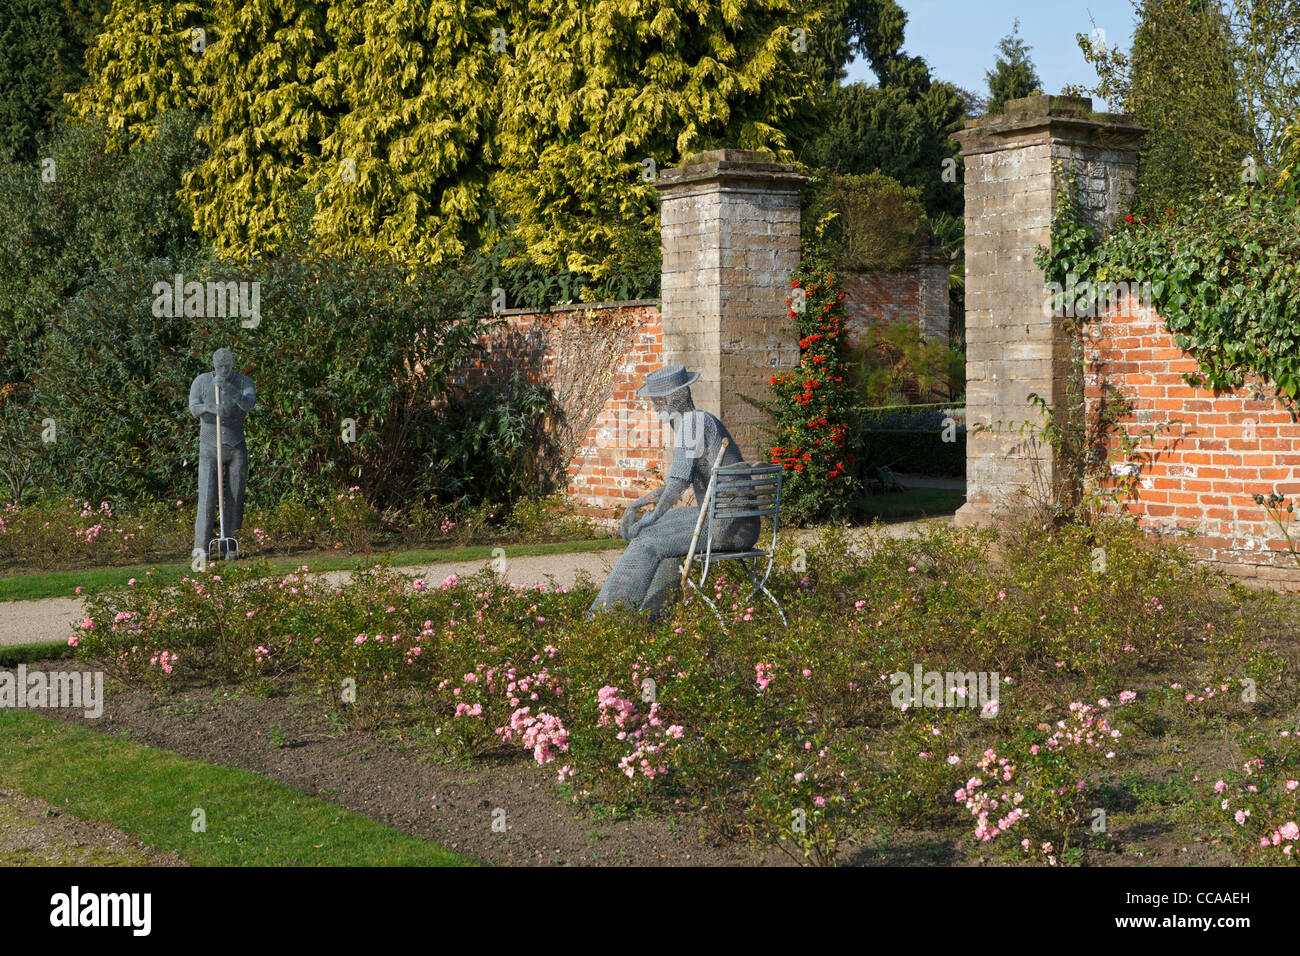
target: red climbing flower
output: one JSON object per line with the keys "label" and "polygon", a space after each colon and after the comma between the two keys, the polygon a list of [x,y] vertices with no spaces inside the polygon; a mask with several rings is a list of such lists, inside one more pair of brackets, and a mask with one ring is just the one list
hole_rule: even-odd
{"label": "red climbing flower", "polygon": [[803,288],[805,311],[788,310],[800,347],[799,365],[792,371],[772,378],[779,445],[772,446],[772,460],[796,474],[790,475],[782,499],[811,518],[842,509],[859,489],[851,474],[847,449],[851,408],[856,404],[847,370],[848,352],[842,340],[845,295],[831,270],[807,263],[791,281],[791,288]]}

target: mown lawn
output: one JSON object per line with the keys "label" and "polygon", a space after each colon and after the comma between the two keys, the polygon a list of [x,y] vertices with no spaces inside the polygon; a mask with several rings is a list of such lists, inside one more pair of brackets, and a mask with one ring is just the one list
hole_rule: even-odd
{"label": "mown lawn", "polygon": [[883,521],[953,514],[965,501],[965,491],[960,489],[928,488],[909,488],[902,492],[865,496],[858,500],[855,506],[855,517],[864,523],[868,523],[878,518]]}
{"label": "mown lawn", "polygon": [[[256,774],[187,759],[22,710],[0,709],[0,783],[47,802],[76,817],[108,823],[147,845],[174,852],[192,864],[211,866],[444,866],[473,865],[468,859],[429,841],[418,839],[329,803],[298,793]],[[196,832],[196,809],[206,815],[206,831]]]}

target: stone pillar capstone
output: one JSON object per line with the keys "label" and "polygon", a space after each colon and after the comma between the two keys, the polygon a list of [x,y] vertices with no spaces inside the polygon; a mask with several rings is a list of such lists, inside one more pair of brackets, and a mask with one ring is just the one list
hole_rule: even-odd
{"label": "stone pillar capstone", "polygon": [[794,166],[771,162],[760,152],[724,148],[689,156],[681,166],[663,170],[658,180],[663,260],[661,298],[664,364],[680,363],[702,374],[691,390],[697,406],[717,414],[735,437],[748,461],[767,461],[766,415],[743,400],[742,395],[769,401],[771,376],[799,364],[798,339],[785,303],[790,293],[790,278],[800,260],[800,187],[806,180]]}

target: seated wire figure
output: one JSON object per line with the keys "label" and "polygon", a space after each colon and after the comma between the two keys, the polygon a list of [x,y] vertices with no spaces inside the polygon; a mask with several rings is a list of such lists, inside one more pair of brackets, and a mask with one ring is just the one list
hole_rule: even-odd
{"label": "seated wire figure", "polygon": [[[744,456],[719,418],[694,406],[689,386],[700,376],[681,365],[671,365],[650,373],[635,395],[652,400],[657,416],[674,427],[673,457],[664,486],[645,495],[628,507],[621,521],[620,534],[630,544],[609,575],[588,613],[589,618],[602,609],[617,605],[658,614],[679,577],[679,560],[689,552],[700,503],[704,500],[713,467],[724,440],[728,442],[722,465],[741,462]],[[761,525],[759,518],[716,521],[713,531],[714,546],[723,550],[745,550],[757,541]],[[693,488],[697,505],[674,507],[688,487]],[[656,507],[648,515],[638,518],[639,510],[653,503]]]}

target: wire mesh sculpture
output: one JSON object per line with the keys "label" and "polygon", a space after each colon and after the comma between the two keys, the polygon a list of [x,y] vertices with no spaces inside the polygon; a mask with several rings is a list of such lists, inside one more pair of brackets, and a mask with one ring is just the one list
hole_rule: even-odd
{"label": "wire mesh sculpture", "polygon": [[[213,371],[201,374],[194,379],[189,394],[189,410],[200,422],[198,476],[199,493],[195,527],[194,555],[207,554],[214,520],[220,511],[221,521],[215,557],[228,558],[236,555],[232,537],[242,526],[248,467],[248,455],[243,426],[244,419],[257,402],[253,379],[234,371],[234,358],[230,350],[221,347],[213,355]],[[218,435],[217,416],[221,418],[221,431]]]}
{"label": "wire mesh sculpture", "polygon": [[[679,585],[680,560],[689,553],[701,505],[675,507],[688,487],[692,489],[697,502],[704,502],[715,461],[732,465],[744,460],[740,450],[722,422],[709,412],[695,408],[689,387],[700,375],[673,364],[650,373],[636,395],[651,400],[660,419],[674,426],[673,458],[664,486],[643,496],[625,510],[619,532],[629,545],[606,579],[587,616],[618,606],[655,615],[662,611],[673,588]],[[743,551],[758,541],[761,518],[719,519],[712,529],[712,539],[717,549]],[[653,503],[655,509],[643,517],[639,511]]]}

